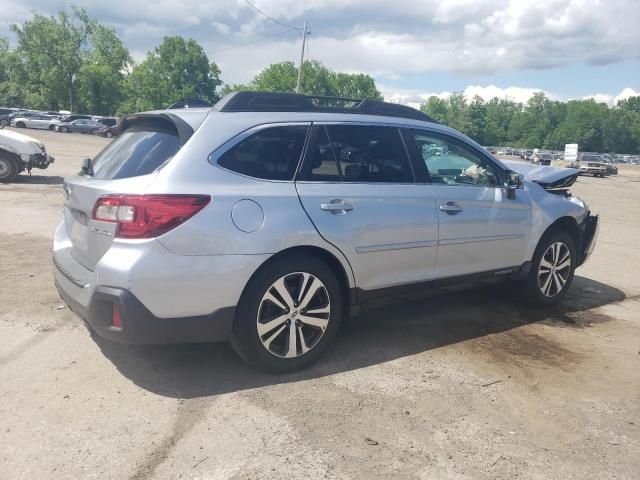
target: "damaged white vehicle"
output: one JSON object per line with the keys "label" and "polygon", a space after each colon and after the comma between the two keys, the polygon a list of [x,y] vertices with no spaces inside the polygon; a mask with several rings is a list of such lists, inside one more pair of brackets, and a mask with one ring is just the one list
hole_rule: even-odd
{"label": "damaged white vehicle", "polygon": [[46,148],[42,142],[32,137],[20,133],[5,129],[1,126],[0,131],[0,182],[6,183],[14,180],[19,173],[26,170],[29,174],[33,168],[46,169],[50,164],[54,162],[54,158],[46,153]]}

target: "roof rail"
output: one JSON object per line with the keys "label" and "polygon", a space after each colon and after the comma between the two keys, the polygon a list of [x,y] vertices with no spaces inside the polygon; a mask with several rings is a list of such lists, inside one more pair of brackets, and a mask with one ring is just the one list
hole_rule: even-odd
{"label": "roof rail", "polygon": [[229,94],[224,97],[213,106],[214,110],[222,112],[305,112],[328,113],[345,113],[396,117],[438,123],[433,119],[419,110],[405,105],[390,103],[377,100],[322,96],[313,96],[291,93],[257,92],[250,91],[240,91]]}

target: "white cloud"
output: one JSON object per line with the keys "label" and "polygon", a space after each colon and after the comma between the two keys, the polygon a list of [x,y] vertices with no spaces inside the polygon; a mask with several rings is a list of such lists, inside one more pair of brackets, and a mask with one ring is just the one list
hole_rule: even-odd
{"label": "white cloud", "polygon": [[227,35],[231,33],[231,27],[225,23],[213,21],[211,24],[218,33],[222,35]]}
{"label": "white cloud", "polygon": [[615,106],[618,102],[618,101],[627,99],[633,96],[640,96],[640,91],[637,91],[632,88],[628,87],[623,89],[620,93],[616,95],[603,93],[597,93],[590,95],[588,95],[581,98],[586,99],[593,99],[599,103],[605,103],[610,106]]}
{"label": "white cloud", "polygon": [[[462,92],[469,101],[477,95],[486,101],[496,98],[509,100],[525,104],[537,92],[543,92],[550,99],[563,101],[570,100],[570,98],[563,98],[542,89],[538,89],[518,87],[514,86],[503,88],[492,85],[485,86],[475,85],[469,85]],[[400,91],[385,87],[381,87],[385,100],[390,102],[403,104],[418,108],[432,96],[444,99],[448,98],[453,93],[449,91],[432,92]],[[640,92],[629,87],[625,87],[618,95],[612,94],[598,93],[582,97],[582,99],[593,99],[597,102],[615,106],[619,100],[626,99],[633,96],[640,96]]]}
{"label": "white cloud", "polygon": [[[494,85],[483,86],[477,85],[469,85],[462,92],[469,101],[476,95],[487,101],[494,98],[506,99],[522,103],[526,103],[533,95],[534,93],[542,91],[550,98],[557,98],[552,93],[539,89],[526,88],[513,86],[505,88],[498,87]],[[434,92],[399,92],[391,90],[383,90],[385,100],[414,106],[412,105],[423,103],[431,96],[436,96],[443,99],[447,98],[453,93],[448,91]]]}
{"label": "white cloud", "polygon": [[[387,79],[434,71],[458,74],[491,74],[524,69],[541,69],[576,64],[606,64],[618,62],[640,62],[640,30],[637,26],[640,10],[640,0],[446,0],[406,0],[399,2],[379,0],[254,0],[255,5],[282,23],[297,26],[309,19],[312,33],[310,39],[311,55],[331,68],[352,72],[362,72]],[[84,0],[80,2],[98,20],[117,29],[128,48],[134,52],[145,52],[160,43],[164,35],[180,35],[196,39],[209,52],[252,41],[284,30],[283,26],[261,15],[241,0],[138,0],[127,4],[127,8],[117,8],[100,0]],[[271,63],[287,60],[298,61],[299,35],[292,33],[264,40],[245,47],[212,54],[212,59],[221,65],[224,80],[229,83],[246,82],[258,71]],[[28,19],[33,11],[53,15],[68,0],[1,0],[4,22],[0,22],[0,35],[12,36],[7,25]]]}

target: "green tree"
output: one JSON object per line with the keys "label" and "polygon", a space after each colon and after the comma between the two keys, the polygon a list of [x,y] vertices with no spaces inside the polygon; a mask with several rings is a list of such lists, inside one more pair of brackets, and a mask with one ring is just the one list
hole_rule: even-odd
{"label": "green tree", "polygon": [[214,102],[219,99],[217,89],[222,83],[219,77],[220,71],[217,65],[209,60],[203,48],[193,39],[186,40],[180,36],[164,37],[163,42],[147,55],[146,59],[141,63],[134,66],[125,83],[125,90],[126,100],[121,104],[119,111],[125,113],[153,109],[164,108],[169,104],[185,97],[197,97]]}
{"label": "green tree", "polygon": [[[382,99],[382,94],[376,89],[374,78],[364,74],[350,74],[332,71],[316,60],[304,61],[302,73],[301,93],[312,95],[327,96],[338,96],[359,99],[363,98]],[[257,74],[251,82],[244,84],[225,86],[223,93],[229,93],[233,91],[246,90],[277,92],[294,92],[297,83],[298,69],[292,61],[286,61],[276,64],[272,64]]]}
{"label": "green tree", "polygon": [[59,11],[57,17],[34,14],[33,18],[26,21],[21,25],[13,24],[11,28],[18,38],[18,53],[23,64],[25,100],[31,107],[57,110],[64,107],[71,110],[74,106],[74,81],[83,64],[83,51],[86,47],[89,36],[92,32],[93,24],[85,9],[72,6],[70,14],[64,9]]}
{"label": "green tree", "polygon": [[436,96],[430,96],[425,103],[421,104],[420,110],[438,122],[446,124],[448,119],[448,108],[447,101],[443,99]]}
{"label": "green tree", "polygon": [[79,102],[81,106],[80,110],[102,115],[109,115],[114,113],[123,99],[123,90],[124,74],[132,62],[129,52],[120,40],[115,31],[94,22],[90,40],[92,48],[85,55],[85,61],[78,74],[77,82]]}
{"label": "green tree", "polygon": [[23,90],[19,81],[21,69],[20,61],[15,51],[10,49],[8,40],[0,36],[0,105],[15,106],[22,106],[24,102],[23,95]]}

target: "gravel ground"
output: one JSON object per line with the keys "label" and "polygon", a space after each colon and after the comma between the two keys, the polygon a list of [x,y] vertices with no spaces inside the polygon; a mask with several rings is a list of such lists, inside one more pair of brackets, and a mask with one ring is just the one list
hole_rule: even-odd
{"label": "gravel ground", "polygon": [[314,368],[293,375],[275,376],[251,370],[238,359],[227,345],[123,346],[97,338],[60,302],[52,282],[50,251],[53,231],[61,216],[61,179],[77,171],[82,159],[99,151],[108,140],[90,136],[33,131],[25,132],[43,140],[57,161],[47,170],[21,176],[15,184],[0,186],[0,279],[0,476],[4,479],[174,479],[441,479],[474,478],[577,479],[640,478],[640,215],[640,172],[632,169],[607,179],[581,178],[572,190],[601,215],[602,227],[597,249],[589,263],[579,270],[564,304],[550,310],[532,310],[519,304],[507,288],[485,287],[386,304],[353,320],[342,329],[336,344]]}

